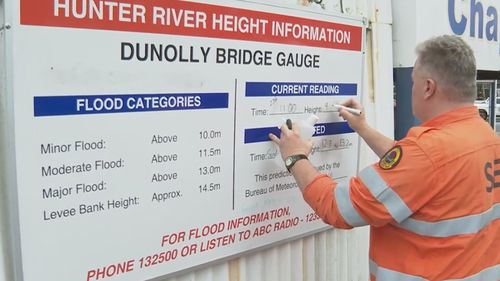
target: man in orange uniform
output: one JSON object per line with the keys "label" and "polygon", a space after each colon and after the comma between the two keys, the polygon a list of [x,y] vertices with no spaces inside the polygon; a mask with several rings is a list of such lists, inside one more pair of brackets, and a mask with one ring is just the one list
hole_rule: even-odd
{"label": "man in orange uniform", "polygon": [[[429,39],[417,47],[417,59],[413,70],[412,107],[414,115],[422,121],[421,125],[410,129],[406,137],[396,143],[368,126],[363,115],[358,116],[340,108],[340,114],[381,158],[379,162],[364,169],[346,185],[340,185],[328,176],[319,173],[307,159],[312,147],[312,142],[301,139],[297,126],[292,125],[292,131],[283,125],[280,138],[271,134],[270,138],[278,145],[286,165],[296,180],[306,201],[325,222],[339,228],[348,228],[371,225],[369,267],[372,280],[500,280],[500,139],[481,117],[473,104],[476,94],[476,69],[474,56],[470,47],[460,38],[446,35]],[[342,105],[362,109],[358,102],[350,99]]]}

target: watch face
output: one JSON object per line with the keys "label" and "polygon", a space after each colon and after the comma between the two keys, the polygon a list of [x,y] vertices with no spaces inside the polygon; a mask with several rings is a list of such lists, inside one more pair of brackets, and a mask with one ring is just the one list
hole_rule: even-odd
{"label": "watch face", "polygon": [[285,165],[288,171],[290,172],[290,168],[294,165],[296,161],[303,159],[307,159],[307,156],[303,154],[296,154],[298,155],[294,155],[288,156],[285,160]]}

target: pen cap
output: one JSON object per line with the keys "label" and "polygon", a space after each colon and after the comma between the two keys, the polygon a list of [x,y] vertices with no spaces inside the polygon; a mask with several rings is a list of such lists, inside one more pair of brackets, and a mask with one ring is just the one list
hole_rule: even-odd
{"label": "pen cap", "polygon": [[313,135],[315,130],[314,125],[318,122],[319,118],[315,115],[313,114],[304,120],[300,120],[298,123],[301,137],[306,140],[309,140]]}

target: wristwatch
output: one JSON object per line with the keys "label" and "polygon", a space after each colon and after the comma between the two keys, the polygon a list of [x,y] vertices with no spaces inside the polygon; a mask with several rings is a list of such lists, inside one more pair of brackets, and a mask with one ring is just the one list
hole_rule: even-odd
{"label": "wristwatch", "polygon": [[285,160],[285,165],[288,171],[290,172],[290,170],[296,162],[300,160],[305,159],[307,160],[308,158],[306,155],[302,154],[296,154],[298,155],[294,155],[288,156]]}

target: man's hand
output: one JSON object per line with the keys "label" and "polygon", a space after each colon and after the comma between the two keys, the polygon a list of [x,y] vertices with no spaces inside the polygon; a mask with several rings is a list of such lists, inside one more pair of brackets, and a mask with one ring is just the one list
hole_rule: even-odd
{"label": "man's hand", "polygon": [[360,115],[356,115],[351,113],[344,109],[340,108],[339,111],[340,116],[346,120],[351,128],[357,132],[359,133],[362,130],[367,127],[367,125],[363,108],[360,103],[356,100],[352,99],[349,99],[339,104],[344,106],[360,110],[361,114]]}
{"label": "man's hand", "polygon": [[352,98],[341,103],[342,105],[360,110],[363,112],[359,116],[351,113],[343,109],[339,109],[339,114],[348,122],[349,126],[359,134],[373,151],[381,158],[388,150],[394,146],[395,142],[394,140],[385,136],[376,130],[370,127],[366,121],[364,111],[360,103]]}
{"label": "man's hand", "polygon": [[293,122],[292,125],[292,130],[289,129],[285,123],[281,127],[281,133],[279,138],[275,135],[271,133],[269,134],[269,138],[275,143],[277,144],[280,150],[281,154],[283,160],[289,156],[297,154],[301,154],[310,155],[312,148],[312,140],[307,141],[302,139],[300,135],[299,127],[297,123]]}
{"label": "man's hand", "polygon": [[[281,130],[280,138],[273,134],[269,134],[269,138],[278,145],[283,159],[284,160],[289,156],[299,154],[304,154],[308,156],[311,152],[313,143],[311,139],[307,141],[301,138],[298,124],[292,122],[292,130],[289,129],[286,124],[282,125]],[[321,173],[308,161],[303,160],[296,163],[290,171],[294,177],[298,185],[299,188],[302,193],[309,183]]]}

